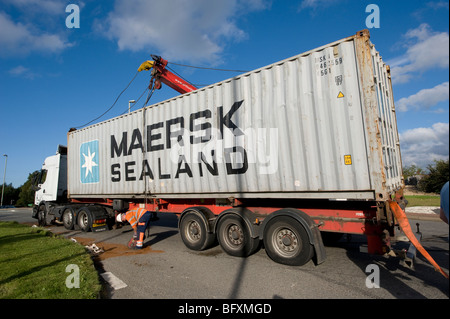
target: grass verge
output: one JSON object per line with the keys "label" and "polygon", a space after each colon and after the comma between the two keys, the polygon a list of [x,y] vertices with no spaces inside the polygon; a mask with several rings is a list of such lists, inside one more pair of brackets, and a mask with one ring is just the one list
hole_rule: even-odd
{"label": "grass verge", "polygon": [[438,195],[406,195],[404,196],[408,201],[408,207],[421,206],[440,206],[440,196]]}
{"label": "grass verge", "polygon": [[[101,288],[97,272],[89,254],[87,254],[84,246],[72,242],[62,237],[53,234],[42,228],[37,228],[19,224],[15,222],[0,222],[0,299],[89,299],[98,298]],[[75,286],[79,282],[79,289]]]}

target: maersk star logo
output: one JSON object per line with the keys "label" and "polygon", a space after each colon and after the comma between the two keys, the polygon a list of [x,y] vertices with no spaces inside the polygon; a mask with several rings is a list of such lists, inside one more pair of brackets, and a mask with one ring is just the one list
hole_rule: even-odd
{"label": "maersk star logo", "polygon": [[98,144],[98,140],[88,142],[84,143],[80,146],[80,164],[81,162],[80,177],[81,183],[99,183],[99,155],[98,153],[99,149]]}
{"label": "maersk star logo", "polygon": [[82,164],[82,168],[86,168],[85,172],[85,179],[89,174],[93,174],[92,169],[94,167],[98,166],[98,164],[93,161],[93,157],[94,157],[96,153],[95,152],[91,154],[90,148],[88,148],[88,155],[84,154],[84,153],[82,154],[84,157],[85,162],[83,166]]}

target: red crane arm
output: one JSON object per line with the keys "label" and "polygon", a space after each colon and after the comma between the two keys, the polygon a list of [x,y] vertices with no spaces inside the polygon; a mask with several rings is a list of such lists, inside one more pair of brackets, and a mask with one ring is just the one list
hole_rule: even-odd
{"label": "red crane arm", "polygon": [[161,89],[161,82],[182,94],[197,90],[197,88],[180,77],[166,69],[168,61],[161,58],[161,57],[152,55],[153,61],[147,61],[141,64],[138,70],[139,72],[143,70],[148,70],[152,69],[152,73],[151,84],[154,80],[154,89]]}

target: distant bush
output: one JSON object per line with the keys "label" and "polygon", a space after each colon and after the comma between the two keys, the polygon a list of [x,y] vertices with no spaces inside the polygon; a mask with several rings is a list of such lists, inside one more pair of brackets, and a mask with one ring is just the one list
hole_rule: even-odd
{"label": "distant bush", "polygon": [[439,193],[442,187],[449,179],[449,160],[443,161],[445,160],[435,160],[435,163],[428,165],[427,170],[428,168],[429,173],[419,180],[417,186],[419,190],[428,193]]}

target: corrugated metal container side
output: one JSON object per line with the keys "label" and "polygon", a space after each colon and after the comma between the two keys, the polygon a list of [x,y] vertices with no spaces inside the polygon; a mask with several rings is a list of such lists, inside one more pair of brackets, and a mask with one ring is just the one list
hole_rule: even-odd
{"label": "corrugated metal container side", "polygon": [[198,198],[202,197],[223,198],[232,196],[238,198],[313,198],[386,200],[389,194],[402,186],[401,160],[391,82],[388,69],[370,41],[368,31],[362,31],[353,36],[242,75],[68,134],[69,193],[72,198],[89,197],[140,197],[145,196]]}

